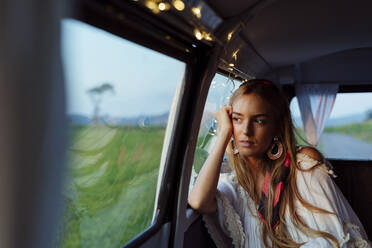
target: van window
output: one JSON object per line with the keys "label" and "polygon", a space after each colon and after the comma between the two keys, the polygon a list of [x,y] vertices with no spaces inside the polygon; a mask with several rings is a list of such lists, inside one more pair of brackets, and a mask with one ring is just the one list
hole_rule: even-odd
{"label": "van window", "polygon": [[[372,93],[338,93],[329,119],[326,124],[317,148],[328,158],[334,159],[357,160],[372,160]],[[297,131],[297,140],[300,144],[305,145],[304,139],[305,135],[304,134],[302,121],[300,115],[297,98],[292,98],[291,105],[290,105],[294,123]]]}
{"label": "van window", "polygon": [[56,247],[120,247],[152,225],[158,177],[164,137],[170,111],[175,93],[183,79],[185,64],[179,61],[133,43],[94,27],[72,19],[65,19],[62,24],[62,48],[66,82],[67,102],[67,115],[69,123],[68,174],[64,187],[64,210],[60,230],[56,239]]}
{"label": "van window", "polygon": [[[240,81],[218,74],[216,74],[212,81],[208,94],[206,102],[204,109],[199,132],[197,144],[194,157],[194,161],[193,166],[189,189],[191,190],[195,182],[197,176],[213,146],[216,137],[217,131],[217,123],[215,117],[215,112],[220,109],[221,105],[228,105],[230,96],[234,90],[238,88],[241,83]],[[227,167],[222,169],[228,169]]]}

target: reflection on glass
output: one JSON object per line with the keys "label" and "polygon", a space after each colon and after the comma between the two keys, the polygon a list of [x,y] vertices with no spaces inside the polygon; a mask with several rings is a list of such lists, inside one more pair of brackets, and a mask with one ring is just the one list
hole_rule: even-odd
{"label": "reflection on glass", "polygon": [[[322,134],[318,147],[328,158],[341,159],[372,160],[372,93],[339,93],[337,95],[333,110]],[[307,145],[303,140],[305,136],[304,133],[298,105],[296,97],[291,102],[291,109],[296,129],[298,134],[298,142],[303,145]]]}
{"label": "reflection on glass", "polygon": [[212,81],[208,94],[199,132],[197,144],[194,157],[194,161],[190,185],[190,190],[194,183],[198,174],[214,144],[217,132],[217,122],[215,118],[215,112],[220,109],[224,105],[228,105],[230,97],[234,90],[242,83],[236,80],[235,81],[231,78],[217,74]]}
{"label": "reflection on glass", "polygon": [[153,214],[157,180],[164,137],[172,100],[178,84],[182,78],[185,65],[178,61],[131,43],[98,29],[74,20],[64,20],[62,24],[63,30],[63,54],[67,89],[67,114],[70,126],[68,156],[68,175],[63,193],[65,207],[60,229],[56,239],[56,247],[121,247],[151,225]]}

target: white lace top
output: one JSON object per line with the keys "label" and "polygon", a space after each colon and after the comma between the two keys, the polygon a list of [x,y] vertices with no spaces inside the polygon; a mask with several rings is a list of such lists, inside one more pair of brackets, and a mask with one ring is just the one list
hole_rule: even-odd
{"label": "white lace top", "polygon": [[[311,204],[337,214],[335,215],[310,212],[298,202],[298,212],[303,218],[307,225],[314,229],[325,231],[333,235],[338,241],[341,248],[367,248],[371,246],[364,229],[358,218],[337,186],[328,175],[325,165],[324,164],[308,172],[297,171],[297,183],[300,194],[305,200]],[[246,247],[244,248],[252,247],[256,248],[265,247],[262,240],[262,235],[261,228],[262,222],[259,218],[257,212],[258,207],[242,187],[237,182],[234,173],[223,173],[220,177],[217,194],[217,212],[213,214],[207,214],[203,215],[203,219],[209,232],[217,247],[217,248],[230,247]],[[304,243],[301,248],[323,248],[334,247],[334,244],[326,238],[318,237],[312,237],[295,228],[291,221],[288,212],[285,217],[288,226],[288,230],[293,240],[299,243]],[[305,169],[311,168],[319,162],[302,153],[297,153],[297,160],[301,167]]]}

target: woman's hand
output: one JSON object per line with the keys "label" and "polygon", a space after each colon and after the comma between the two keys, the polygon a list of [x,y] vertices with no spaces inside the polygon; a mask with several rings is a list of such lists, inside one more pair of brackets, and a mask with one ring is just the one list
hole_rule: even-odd
{"label": "woman's hand", "polygon": [[233,128],[231,118],[232,111],[232,107],[230,106],[222,106],[221,109],[216,112],[216,118],[218,125],[218,132],[219,136],[222,136],[227,139],[225,140],[230,140],[232,135]]}

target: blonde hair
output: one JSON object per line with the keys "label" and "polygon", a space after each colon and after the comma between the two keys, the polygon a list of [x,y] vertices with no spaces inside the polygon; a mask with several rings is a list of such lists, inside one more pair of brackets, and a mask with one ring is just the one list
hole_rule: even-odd
{"label": "blonde hair", "polygon": [[[295,204],[297,200],[306,208],[310,211],[326,214],[335,214],[328,211],[312,205],[304,200],[301,196],[298,189],[296,181],[296,174],[298,170],[305,171],[297,164],[296,157],[296,153],[297,149],[293,125],[288,102],[285,96],[281,93],[277,87],[267,80],[254,79],[243,84],[235,91],[230,99],[230,106],[240,96],[252,93],[264,99],[272,108],[277,127],[277,136],[282,143],[284,148],[283,155],[278,159],[273,161],[265,156],[262,159],[262,170],[271,172],[271,180],[269,185],[267,202],[265,202],[266,209],[264,216],[266,223],[272,223],[273,204],[268,204],[273,202],[275,186],[279,183],[281,173],[285,157],[284,155],[288,151],[290,155],[290,171],[287,179],[284,183],[285,185],[281,197],[279,208],[280,221],[277,227],[273,230],[269,224],[262,224],[262,239],[266,247],[270,247],[268,241],[271,240],[271,247],[298,247],[302,245],[291,239],[288,231],[286,221],[284,217],[288,207],[292,222],[297,229],[312,236],[317,236],[324,237],[332,241],[339,247],[339,245],[335,237],[329,233],[313,229],[308,226],[297,212]],[[227,148],[230,165],[231,164],[236,175],[238,183],[246,190],[256,203],[258,203],[258,198],[255,194],[255,187],[251,169],[248,161],[238,154],[233,153],[233,145],[231,141]]]}

